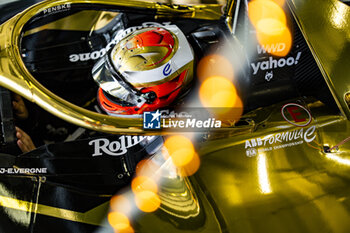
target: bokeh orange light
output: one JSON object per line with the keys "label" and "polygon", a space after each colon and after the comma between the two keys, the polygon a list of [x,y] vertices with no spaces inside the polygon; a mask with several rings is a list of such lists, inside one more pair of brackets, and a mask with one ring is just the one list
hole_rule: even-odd
{"label": "bokeh orange light", "polygon": [[292,44],[292,36],[289,29],[287,25],[287,18],[285,13],[281,7],[285,2],[281,0],[253,0],[248,5],[248,13],[250,20],[255,28],[257,35],[257,39],[260,45],[269,53],[276,56],[286,56],[289,52],[291,48]]}
{"label": "bokeh orange light", "polygon": [[141,211],[149,213],[155,211],[160,207],[161,201],[157,194],[151,191],[146,190],[144,191],[136,192],[135,195],[135,201],[136,205]]}
{"label": "bokeh orange light", "polygon": [[191,141],[191,140],[184,136],[179,135],[175,135],[170,137],[165,140],[164,147],[165,147],[175,166],[180,167],[184,166],[190,162],[193,158],[193,156],[195,152],[194,147]]}
{"label": "bokeh orange light", "polygon": [[202,103],[204,107],[211,108],[231,108],[235,106],[237,95],[236,89],[231,81],[221,76],[212,76],[204,81],[201,86],[199,92],[199,96]]}
{"label": "bokeh orange light", "polygon": [[265,19],[273,19],[280,22],[281,24],[286,25],[286,16],[283,10],[278,4],[271,0],[254,0],[248,3],[248,15],[250,20],[254,26],[256,28],[260,20]]}
{"label": "bokeh orange light", "polygon": [[121,230],[119,230],[115,229],[114,232],[117,233],[134,233],[135,232],[133,228],[130,226],[125,229]]}
{"label": "bokeh orange light", "polygon": [[206,80],[208,78],[214,76],[222,76],[232,81],[234,78],[234,74],[233,67],[231,63],[228,59],[223,56],[216,54],[212,54],[206,56],[201,59],[197,67],[197,75],[200,81],[202,82]]}
{"label": "bokeh orange light", "polygon": [[216,109],[214,110],[217,117],[222,120],[222,124],[225,125],[229,124],[230,125],[231,125],[239,121],[243,113],[243,104],[239,96],[237,96],[235,103],[233,108],[221,109]]}
{"label": "bokeh orange light", "polygon": [[200,160],[198,155],[195,150],[193,145],[190,139],[184,136],[180,135],[176,135],[170,137],[165,140],[164,147],[164,153],[166,156],[170,156],[173,163],[178,169],[179,175],[184,176],[190,176],[194,174],[199,168],[200,164]]}
{"label": "bokeh orange light", "polygon": [[[292,44],[292,36],[289,29],[286,27],[282,28],[284,29],[277,29],[275,30],[280,30],[279,33],[281,34],[269,34],[261,31],[257,33],[257,39],[260,45],[261,44],[265,48],[269,47],[270,49],[266,51],[273,55],[282,57],[287,55],[289,52],[291,48]],[[277,48],[279,47],[283,48],[281,49]],[[271,31],[273,30],[269,29],[271,33]]]}
{"label": "bokeh orange light", "polygon": [[108,219],[109,224],[116,230],[121,231],[127,229],[129,226],[130,228],[130,223],[128,217],[126,216],[122,213],[113,211],[114,212],[110,212],[107,217]]}
{"label": "bokeh orange light", "polygon": [[150,178],[151,177],[143,176],[137,176],[132,180],[131,187],[133,192],[135,193],[145,191],[150,191],[156,193],[158,192],[158,187],[155,181]]}
{"label": "bokeh orange light", "polygon": [[285,3],[285,0],[273,0],[273,2],[274,2],[280,6],[283,7]]}
{"label": "bokeh orange light", "polygon": [[286,27],[286,25],[282,23],[282,22],[275,19],[267,18],[266,19],[262,19],[258,21],[257,26],[257,30],[271,36],[281,35],[285,29]]}
{"label": "bokeh orange light", "polygon": [[110,201],[110,207],[112,211],[115,211],[120,212],[125,214],[129,214],[131,211],[132,207],[130,201],[125,196],[121,195],[116,195],[112,197]]}
{"label": "bokeh orange light", "polygon": [[192,157],[192,160],[187,163],[186,165],[179,168],[179,175],[181,175],[183,177],[190,176],[197,172],[200,166],[200,159],[197,153],[194,153]]}

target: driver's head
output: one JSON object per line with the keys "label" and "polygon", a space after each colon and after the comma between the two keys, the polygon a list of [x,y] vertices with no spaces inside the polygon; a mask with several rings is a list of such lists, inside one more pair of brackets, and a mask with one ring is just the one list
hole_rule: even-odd
{"label": "driver's head", "polygon": [[189,86],[193,78],[193,62],[194,58],[192,50],[185,36],[177,26],[173,25],[168,25],[163,27],[150,27],[136,30],[121,40],[111,49],[107,52],[105,56],[96,63],[92,72],[94,80],[99,84],[98,101],[102,109],[111,115],[128,114],[126,115],[139,114],[145,111],[152,111],[167,106],[175,101]]}

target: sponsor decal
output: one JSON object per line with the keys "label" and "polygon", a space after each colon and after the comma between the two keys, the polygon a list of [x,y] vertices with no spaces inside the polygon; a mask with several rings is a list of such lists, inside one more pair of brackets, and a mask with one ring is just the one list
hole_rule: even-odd
{"label": "sponsor decal", "polygon": [[298,52],[296,56],[296,57],[291,56],[289,57],[285,57],[277,59],[271,56],[265,61],[260,61],[255,63],[251,63],[251,66],[253,70],[253,75],[256,75],[259,71],[260,70],[264,71],[266,70],[270,70],[278,68],[282,68],[288,66],[292,66],[297,65],[299,60],[301,56],[301,52]]}
{"label": "sponsor decal", "polygon": [[273,71],[269,72],[267,71],[265,75],[265,80],[269,82],[273,77]]}
{"label": "sponsor decal", "polygon": [[295,126],[302,127],[308,126],[311,123],[312,119],[311,113],[303,106],[299,104],[293,103],[289,103],[284,105],[281,109],[281,113],[284,119],[291,124]]}
{"label": "sponsor decal", "polygon": [[281,43],[269,44],[261,45],[257,45],[257,50],[258,54],[262,54],[271,53],[281,52],[285,50],[286,46],[286,44],[282,42]]}
{"label": "sponsor decal", "polygon": [[[140,29],[148,27],[160,27],[170,25],[170,22],[163,22],[162,24],[155,22],[145,22],[141,24],[143,25],[130,27],[124,30],[120,30],[113,39],[109,42],[105,48],[91,52],[84,53],[74,54],[69,55],[69,61],[72,62],[87,61],[92,60],[96,60],[104,56],[106,53],[108,51],[114,46],[121,40],[129,34],[139,29]],[[170,64],[169,67],[170,69]]]}
{"label": "sponsor decal", "polygon": [[15,168],[9,167],[11,168],[0,168],[0,174],[46,174],[47,172],[47,168]]}
{"label": "sponsor decal", "polygon": [[308,128],[303,128],[270,135],[262,138],[260,137],[247,140],[245,142],[246,155],[250,157],[257,155],[256,153],[269,151],[291,147],[302,144],[305,142],[308,143],[312,142],[316,137],[315,131],[317,126],[312,126]]}
{"label": "sponsor decal", "polygon": [[246,155],[249,157],[253,157],[257,155],[257,153],[258,153],[256,148],[248,148],[246,151]]}
{"label": "sponsor decal", "polygon": [[66,3],[68,4],[64,4],[52,7],[49,8],[44,10],[43,12],[44,16],[46,14],[51,14],[59,12],[66,11],[71,9],[71,7],[70,3]]}
{"label": "sponsor decal", "polygon": [[91,156],[100,156],[104,154],[110,155],[113,156],[118,156],[122,155],[126,153],[128,148],[132,147],[147,139],[149,141],[150,141],[156,136],[135,136],[125,135],[120,137],[118,138],[120,139],[113,141],[108,140],[110,139],[105,138],[101,138],[92,140],[87,144],[94,147],[94,152]]}
{"label": "sponsor decal", "polygon": [[168,64],[170,63],[166,64],[163,70],[163,74],[164,76],[168,76],[172,71],[170,64]]}

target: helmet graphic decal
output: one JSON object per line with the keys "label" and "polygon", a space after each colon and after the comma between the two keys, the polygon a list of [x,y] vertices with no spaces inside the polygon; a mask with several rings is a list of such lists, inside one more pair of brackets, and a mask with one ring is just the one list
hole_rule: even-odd
{"label": "helmet graphic decal", "polygon": [[163,64],[170,60],[175,51],[177,47],[177,42],[171,32],[168,31],[162,28],[146,28],[148,29],[143,29],[126,37],[115,46],[112,51],[111,56],[114,67],[120,71],[118,72],[133,71],[138,71],[149,70],[158,67]]}

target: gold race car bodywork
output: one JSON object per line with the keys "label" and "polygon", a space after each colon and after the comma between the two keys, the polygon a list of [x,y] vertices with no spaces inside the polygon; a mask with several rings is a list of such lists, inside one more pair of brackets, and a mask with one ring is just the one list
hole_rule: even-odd
{"label": "gold race car bodywork", "polygon": [[[341,112],[331,110],[324,104],[313,98],[292,99],[253,110],[244,114],[238,123],[228,129],[208,132],[205,142],[200,142],[198,151],[201,161],[201,165],[197,173],[190,177],[161,177],[164,181],[158,192],[163,205],[156,212],[135,214],[132,224],[136,232],[331,232],[349,232],[350,228],[350,194],[350,158],[349,154],[350,144],[346,143],[350,130],[349,90],[350,86],[347,76],[350,72],[349,45],[350,20],[349,7],[339,1],[333,0],[312,1],[290,0],[287,4],[294,16]],[[51,113],[73,124],[106,133],[142,134],[146,133],[153,134],[158,132],[142,130],[142,118],[126,118],[109,116],[90,111],[75,105],[55,95],[38,82],[27,69],[22,60],[19,48],[23,28],[27,21],[37,14],[50,8],[64,4],[104,4],[110,6],[120,6],[155,11],[158,17],[170,18],[174,17],[194,19],[218,20],[222,17],[221,6],[194,6],[182,7],[132,1],[81,0],[69,1],[45,1],[31,7],[0,25],[0,84],[30,100]],[[111,194],[87,194],[76,190],[66,195],[75,196],[65,204],[58,202],[52,205],[42,196],[50,193],[53,184],[46,182],[45,176],[28,174],[20,176],[6,176],[0,187],[0,205],[6,216],[24,232],[41,232],[38,223],[45,225],[45,218],[57,220],[59,224],[67,224],[67,230],[75,224],[100,226],[95,232],[112,231],[105,219]],[[230,1],[224,16],[229,29],[234,33],[236,2]],[[24,198],[23,191],[16,192],[17,189],[26,189],[33,193],[30,198]],[[74,200],[80,204],[75,205]]]}

